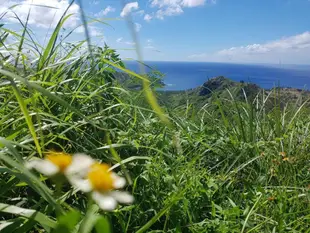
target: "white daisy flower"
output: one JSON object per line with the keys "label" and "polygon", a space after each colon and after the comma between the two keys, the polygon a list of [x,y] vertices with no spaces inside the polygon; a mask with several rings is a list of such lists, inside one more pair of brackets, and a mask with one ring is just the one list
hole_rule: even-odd
{"label": "white daisy flower", "polygon": [[66,176],[74,175],[75,174],[86,175],[90,168],[95,162],[92,158],[84,154],[75,154],[73,157],[69,154],[62,152],[49,151],[44,159],[34,159],[28,162],[24,165],[29,169],[34,169],[43,174],[47,176],[53,176],[58,174],[62,174]]}
{"label": "white daisy flower", "polygon": [[89,156],[85,154],[79,153],[73,155],[72,162],[68,167],[65,172],[65,174],[69,177],[85,177],[90,170],[92,165],[97,162]]}
{"label": "white daisy flower", "polygon": [[115,173],[111,171],[110,167],[106,164],[100,163],[93,159],[89,156],[84,154],[76,154],[72,155],[62,152],[49,151],[44,159],[35,159],[28,162],[24,165],[29,169],[34,169],[43,174],[50,177],[60,174],[65,175],[71,184],[78,189],[84,192],[90,192],[93,199],[99,206],[103,210],[111,211],[115,209],[119,203],[129,204],[133,202],[133,197],[129,193],[122,191],[117,191],[125,186],[126,180]]}
{"label": "white daisy flower", "polygon": [[34,159],[29,161],[25,164],[26,168],[30,169],[34,169],[43,174],[47,176],[53,176],[57,174],[64,174],[66,170],[72,162],[72,156],[69,154],[62,152],[49,151],[44,159]]}
{"label": "white daisy flower", "polygon": [[[124,187],[126,183],[126,180],[110,170],[110,167],[106,164],[95,162],[86,169],[82,170],[78,169],[79,166],[84,163],[85,158],[81,157],[79,159],[79,163],[76,163],[76,168],[73,162],[67,172],[68,178],[72,185],[76,187],[80,190],[84,192],[90,192],[93,200],[98,204],[100,208],[107,211],[111,211],[115,209],[119,203],[129,204],[133,202],[133,196],[126,192],[122,191],[118,191],[115,189],[120,189]],[[85,160],[85,164],[90,161]],[[77,172],[70,172],[73,170]]]}

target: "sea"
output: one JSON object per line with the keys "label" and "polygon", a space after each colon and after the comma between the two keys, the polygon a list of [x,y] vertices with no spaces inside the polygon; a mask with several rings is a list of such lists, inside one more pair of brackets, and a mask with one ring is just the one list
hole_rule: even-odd
{"label": "sea", "polygon": [[[191,89],[200,86],[209,79],[218,76],[224,76],[235,81],[241,81],[254,83],[265,89],[269,89],[280,86],[283,87],[288,87],[309,90],[310,88],[310,65],[285,65],[279,64],[275,65],[261,64],[235,64],[227,63],[193,62],[170,62],[146,61],[144,66],[146,73],[152,70],[157,70],[164,74],[164,78],[163,80],[165,84],[164,90],[175,90],[173,91]],[[138,73],[140,73],[139,63],[132,61],[126,62],[126,67]]]}

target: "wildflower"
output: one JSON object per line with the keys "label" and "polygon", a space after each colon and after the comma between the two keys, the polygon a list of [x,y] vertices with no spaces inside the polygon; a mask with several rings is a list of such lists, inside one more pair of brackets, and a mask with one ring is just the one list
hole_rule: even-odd
{"label": "wildflower", "polygon": [[86,176],[89,171],[91,167],[95,162],[96,161],[89,156],[85,154],[79,153],[77,153],[73,155],[72,159],[72,163],[68,167],[66,171],[66,175],[70,181],[70,177],[82,177]]}
{"label": "wildflower", "polygon": [[64,174],[69,165],[72,163],[72,156],[69,154],[62,152],[49,151],[44,159],[34,159],[26,163],[25,166],[29,169],[34,169],[43,174],[47,176],[53,176],[57,174]]}
{"label": "wildflower", "polygon": [[286,161],[290,161],[288,157],[285,157],[281,160]]}
{"label": "wildflower", "polygon": [[280,156],[285,157],[286,156],[286,152],[280,152],[279,155],[282,155]]}
{"label": "wildflower", "polygon": [[85,154],[76,154],[72,155],[62,152],[49,151],[44,159],[34,159],[25,164],[28,169],[34,169],[47,176],[54,176],[59,174],[64,175],[73,186],[84,192],[90,192],[93,200],[98,204],[101,209],[111,211],[117,207],[117,203],[129,204],[133,202],[133,198],[129,193],[116,190],[125,187],[126,180],[110,170],[110,167],[106,164],[100,163]]}
{"label": "wildflower", "polygon": [[[77,170],[81,173],[86,172],[88,167],[95,162],[91,158],[83,154],[75,154],[73,157],[69,154],[62,152],[48,151],[44,159],[34,159],[26,163],[25,166],[29,169],[34,169],[43,174],[47,176],[53,176],[59,174],[65,175],[69,175],[68,172],[72,173]],[[74,169],[72,169],[72,164]]]}
{"label": "wildflower", "polygon": [[[116,190],[122,188],[126,185],[126,180],[110,170],[110,167],[106,164],[102,163],[94,162],[89,168],[85,174],[85,171],[81,173],[78,172],[74,175],[69,171],[69,175],[68,178],[72,185],[76,187],[82,191],[87,193],[91,193],[92,199],[98,204],[100,208],[104,210],[111,211],[115,209],[119,203],[129,204],[133,202],[133,197],[129,193],[122,191],[118,191]],[[72,164],[69,169],[70,170],[74,169],[74,165]]]}

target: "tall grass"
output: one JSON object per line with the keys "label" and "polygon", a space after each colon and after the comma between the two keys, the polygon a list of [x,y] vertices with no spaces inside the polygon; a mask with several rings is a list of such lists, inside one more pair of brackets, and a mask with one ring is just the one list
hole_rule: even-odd
{"label": "tall grass", "polygon": [[[59,38],[60,29],[69,16],[64,14],[45,47],[34,41],[26,22],[22,22],[23,31],[19,34],[10,30],[3,24],[0,29],[0,103],[0,158],[1,188],[0,192],[1,232],[107,232],[238,232],[310,232],[310,203],[309,186],[310,182],[309,111],[305,105],[282,107],[279,93],[271,92],[268,96],[261,92],[253,99],[239,100],[227,90],[229,98],[215,98],[198,110],[193,102],[172,110],[167,106],[159,107],[148,79],[127,69],[115,51],[108,47],[102,48],[89,44],[89,49],[84,49],[87,40],[72,44],[67,44]],[[26,169],[23,164],[33,157],[39,157],[51,149],[73,153],[82,152],[114,166],[118,172],[133,181],[128,189],[135,197],[134,205],[122,206],[112,212],[104,212],[88,201],[88,197],[66,185],[60,190],[48,179]],[[143,81],[146,101],[139,91],[131,91],[119,85],[114,77],[115,67]]]}

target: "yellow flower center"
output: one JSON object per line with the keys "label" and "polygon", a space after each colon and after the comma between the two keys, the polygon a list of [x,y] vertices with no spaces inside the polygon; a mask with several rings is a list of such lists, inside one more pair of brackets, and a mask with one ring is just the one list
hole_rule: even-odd
{"label": "yellow flower center", "polygon": [[62,152],[54,152],[52,151],[47,153],[46,159],[50,161],[58,167],[59,167],[60,171],[61,172],[63,173],[67,167],[71,164],[72,160],[72,156],[66,153]]}
{"label": "yellow flower center", "polygon": [[90,181],[94,189],[101,192],[109,191],[109,190],[113,189],[113,181],[112,174],[109,170],[110,167],[106,164],[101,164],[97,163],[93,165],[92,166],[90,171],[88,174],[88,178]]}

